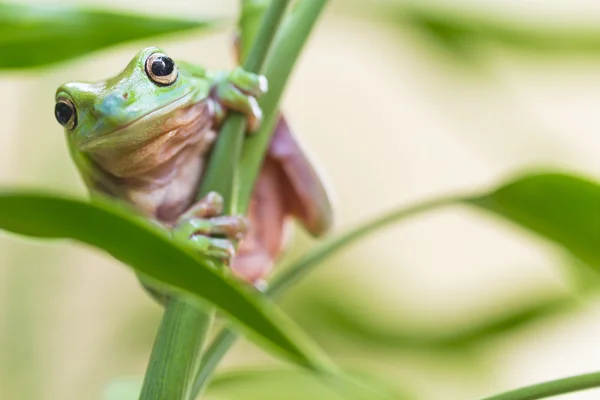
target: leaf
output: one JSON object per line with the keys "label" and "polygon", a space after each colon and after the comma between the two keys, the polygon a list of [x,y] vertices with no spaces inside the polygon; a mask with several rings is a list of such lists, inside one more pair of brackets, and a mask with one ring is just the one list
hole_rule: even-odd
{"label": "leaf", "polygon": [[482,400],[533,400],[547,398],[569,393],[600,387],[600,372],[594,372],[545,382],[517,389],[501,394],[495,396],[487,397]]}
{"label": "leaf", "polygon": [[140,396],[140,390],[142,383],[140,379],[130,378],[119,378],[110,382],[110,383],[104,391],[103,400],[138,400]]}
{"label": "leaf", "polygon": [[[282,294],[311,271],[325,259],[367,235],[378,233],[389,226],[437,209],[451,205],[470,204],[510,219],[569,249],[573,255],[584,261],[595,262],[596,267],[600,259],[599,232],[600,204],[600,188],[598,184],[575,176],[556,173],[547,173],[522,178],[489,193],[477,196],[461,195],[441,197],[406,207],[400,207],[355,227],[316,246],[286,267],[273,280],[267,294],[277,297]],[[416,346],[458,346],[467,342],[518,327],[522,324],[548,314],[561,307],[560,300],[555,304],[542,304],[512,315],[508,315],[451,335],[432,338],[416,338],[412,336],[382,334],[363,326],[353,326],[354,334],[399,344],[403,342]],[[224,328],[207,350],[203,363],[213,369],[236,338],[236,334]],[[350,322],[341,318],[336,321],[342,328]],[[201,374],[197,380],[201,382],[207,377]]]}
{"label": "leaf", "polygon": [[[470,347],[480,345],[483,341],[504,335],[540,320],[573,308],[578,305],[571,297],[559,298],[542,301],[536,301],[532,304],[525,304],[519,309],[490,312],[488,316],[481,318],[474,318],[458,327],[450,329],[444,324],[427,329],[404,329],[389,325],[371,323],[363,315],[366,311],[348,307],[349,301],[340,296],[323,296],[318,289],[314,292],[304,293],[302,304],[296,305],[292,311],[287,310],[301,326],[310,331],[322,331],[330,337],[335,337],[337,341],[347,341],[350,346],[366,349],[377,349],[388,351],[407,349],[415,349],[431,351],[441,351],[456,350],[462,353]],[[399,321],[403,316],[396,314],[390,317]]]}
{"label": "leaf", "polygon": [[18,234],[41,238],[70,238],[103,249],[153,281],[167,285],[169,289],[175,290],[193,301],[212,304],[231,317],[237,325],[261,343],[277,350],[298,365],[316,370],[326,370],[328,362],[283,313],[246,286],[214,268],[203,258],[171,240],[165,231],[105,201],[93,204],[77,200],[42,194],[0,191],[0,228]]}
{"label": "leaf", "polygon": [[468,200],[469,203],[508,219],[546,238],[563,246],[575,256],[596,269],[600,269],[600,185],[595,182],[575,176],[557,173],[547,173],[528,176],[516,180],[485,195]]}
{"label": "leaf", "polygon": [[467,45],[479,45],[485,42],[505,45],[531,51],[554,52],[600,52],[600,31],[596,28],[587,30],[581,26],[563,27],[556,27],[534,23],[525,23],[518,21],[487,14],[464,11],[443,12],[423,9],[414,9],[407,12],[405,16],[407,22],[440,40]]}
{"label": "leaf", "polygon": [[344,398],[325,385],[307,375],[297,371],[269,369],[271,370],[243,370],[224,373],[217,375],[210,384],[207,391],[207,398],[222,400],[245,399],[277,400],[281,399],[292,400],[302,400],[306,399],[319,400],[344,400]]}
{"label": "leaf", "polygon": [[[240,370],[219,374],[211,383],[207,391],[208,398],[221,400],[240,399],[251,400],[255,399],[266,400],[303,400],[307,399],[316,400],[332,400],[353,399],[358,394],[356,389],[360,390],[356,383],[347,379],[332,377],[334,381],[330,381],[328,385],[301,371],[270,368],[266,369]],[[391,390],[387,385],[369,378],[369,383],[382,388],[391,397],[384,397],[399,400],[413,399],[405,394],[400,394],[395,390]],[[371,393],[369,399],[374,400],[384,398]],[[348,395],[341,395],[344,391]],[[336,386],[336,391],[331,387]]]}
{"label": "leaf", "polygon": [[534,53],[553,55],[578,54],[600,55],[600,29],[594,25],[587,26],[580,24],[561,25],[540,21],[533,21],[500,16],[491,12],[477,11],[468,8],[431,6],[419,4],[409,5],[405,2],[393,1],[391,2],[379,2],[375,9],[376,13],[394,25],[412,29],[439,47],[448,51],[450,55],[461,58],[466,61],[471,61],[489,46],[504,46],[508,48]]}
{"label": "leaf", "polygon": [[40,66],[67,60],[116,44],[154,36],[196,29],[208,29],[214,25],[215,21],[191,20],[126,14],[68,6],[46,5],[28,5],[0,3],[0,52],[6,56],[0,58],[0,69],[26,68]]}

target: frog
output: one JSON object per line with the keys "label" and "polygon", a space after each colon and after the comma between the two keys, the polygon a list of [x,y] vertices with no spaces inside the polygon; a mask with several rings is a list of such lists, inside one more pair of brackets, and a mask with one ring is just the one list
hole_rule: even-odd
{"label": "frog", "polygon": [[195,196],[202,181],[208,158],[218,136],[218,130],[226,115],[231,112],[242,113],[247,123],[247,135],[260,129],[263,117],[258,99],[268,91],[268,82],[264,76],[247,72],[239,66],[230,70],[212,71],[195,64],[173,60],[161,48],[149,47],[137,53],[120,73],[108,79],[96,82],[72,81],[59,86],[56,92],[54,112],[56,120],[63,127],[70,155],[91,197],[106,196],[129,205],[139,214],[167,228],[174,238],[183,241],[197,251],[224,262],[236,277],[258,287],[264,285],[276,262],[286,247],[291,220],[298,220],[309,233],[317,237],[326,233],[333,223],[333,208],[329,187],[283,116],[279,116],[259,175],[254,188],[247,215],[223,215],[223,198],[219,193],[211,192],[196,202]]}

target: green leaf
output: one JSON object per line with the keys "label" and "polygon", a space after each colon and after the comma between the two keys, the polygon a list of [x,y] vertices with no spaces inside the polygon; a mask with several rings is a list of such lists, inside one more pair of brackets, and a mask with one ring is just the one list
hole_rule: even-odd
{"label": "green leaf", "polygon": [[407,10],[404,15],[405,21],[414,27],[442,41],[469,46],[477,46],[486,42],[490,44],[499,44],[531,51],[554,52],[600,52],[600,31],[596,28],[585,29],[580,26],[564,27],[545,25],[538,23],[527,23],[496,16],[492,14],[474,13],[470,10],[443,12],[424,8],[420,9]]}
{"label": "green leaf", "polygon": [[569,393],[600,387],[600,372],[595,372],[546,382],[525,387],[494,396],[488,397],[482,400],[533,400],[547,398]]}
{"label": "green leaf", "polygon": [[[570,250],[573,255],[597,267],[600,260],[600,226],[600,186],[596,183],[574,176],[556,173],[549,173],[525,177],[484,195],[461,195],[442,197],[393,210],[321,243],[285,268],[281,274],[275,277],[268,291],[268,295],[279,296],[310,272],[325,259],[367,235],[377,233],[395,223],[399,223],[427,212],[451,205],[470,204],[498,214],[524,226]],[[391,337],[361,326],[353,326],[354,333],[365,337],[370,336],[375,340],[423,346],[458,346],[472,340],[499,333],[550,313],[562,307],[561,300],[555,304],[551,303],[503,317],[461,332],[429,339],[398,335]],[[213,369],[237,337],[234,332],[224,329],[216,338],[207,351],[203,363]],[[350,321],[342,319],[337,321],[342,328]],[[201,382],[207,377],[202,374],[197,379]]]}
{"label": "green leaf", "polygon": [[534,21],[499,15],[493,12],[455,6],[426,5],[417,3],[408,4],[404,1],[379,1],[373,9],[376,15],[396,26],[411,29],[435,45],[447,51],[449,55],[468,61],[473,61],[491,46],[501,46],[534,54],[542,54],[562,56],[572,54],[600,55],[600,29],[594,24],[585,25],[579,24],[562,25],[539,21]]}
{"label": "green leaf", "polygon": [[[207,393],[208,398],[222,400],[236,399],[253,400],[277,400],[281,399],[290,400],[336,400],[362,398],[367,398],[371,400],[384,399],[404,400],[414,398],[404,393],[400,394],[395,389],[390,389],[388,385],[370,378],[367,379],[370,385],[382,388],[383,392],[376,392],[368,391],[367,397],[361,397],[360,391],[366,388],[359,385],[352,378],[344,377],[331,377],[331,381],[327,385],[312,376],[301,371],[280,369],[258,369],[233,371],[217,375],[209,386]],[[360,376],[361,380],[365,381],[365,377]]]}
{"label": "green leaf", "polygon": [[249,400],[257,399],[264,400],[277,400],[281,399],[292,400],[303,400],[307,399],[318,400],[344,400],[344,398],[333,390],[307,374],[297,371],[271,369],[273,370],[245,370],[229,372],[217,375],[210,384],[207,391],[207,397],[222,400],[244,399]]}
{"label": "green leaf", "polygon": [[[521,308],[513,310],[490,311],[488,316],[471,319],[460,326],[449,329],[445,323],[426,329],[408,329],[390,325],[370,323],[364,315],[367,311],[347,307],[348,301],[341,296],[325,296],[318,289],[313,292],[303,293],[302,303],[295,306],[293,310],[288,311],[300,325],[309,331],[321,331],[341,342],[346,342],[351,346],[358,346],[364,349],[377,349],[387,351],[407,349],[416,349],[428,351],[444,351],[455,350],[462,352],[487,340],[505,335],[542,319],[575,308],[577,304],[572,297],[559,298],[542,301],[530,301],[534,304],[524,304]],[[403,317],[396,313],[389,317],[401,322]]]}
{"label": "green leaf", "polygon": [[206,29],[214,25],[214,21],[205,21],[146,16],[131,14],[121,14],[109,11],[93,10],[75,7],[50,5],[24,5],[5,3],[0,3],[0,52],[6,56],[0,58],[0,69],[36,67],[67,60],[120,43],[160,35],[196,29]]}
{"label": "green leaf", "polygon": [[214,268],[203,258],[170,239],[166,231],[104,201],[93,204],[81,201],[42,194],[0,191],[0,228],[18,234],[41,238],[70,238],[103,249],[154,282],[166,285],[192,301],[212,304],[231,317],[236,324],[260,343],[278,351],[297,364],[315,370],[327,370],[326,360],[301,333],[288,318],[270,303],[246,286]]}
{"label": "green leaf", "polygon": [[600,269],[600,184],[577,176],[555,173],[533,175],[518,179],[486,195],[468,200],[469,203],[502,216],[546,238],[563,246],[575,256],[596,269]]}

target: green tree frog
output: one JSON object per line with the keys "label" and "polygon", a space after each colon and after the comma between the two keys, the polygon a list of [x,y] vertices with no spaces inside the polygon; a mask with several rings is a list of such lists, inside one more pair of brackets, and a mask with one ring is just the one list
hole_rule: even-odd
{"label": "green tree frog", "polygon": [[[112,78],[97,83],[69,82],[59,87],[56,93],[55,117],[64,128],[71,155],[86,185],[93,195],[100,194],[119,199],[131,205],[145,216],[158,221],[189,242],[195,249],[228,262],[236,275],[255,285],[266,277],[284,246],[286,226],[290,216],[296,216],[313,235],[321,235],[330,227],[332,220],[332,206],[326,187],[283,119],[279,120],[251,200],[248,217],[222,215],[222,197],[217,193],[211,193],[196,203],[194,198],[202,177],[206,159],[217,136],[217,128],[229,109],[242,113],[247,117],[249,133],[258,129],[263,115],[256,99],[267,91],[267,79],[238,68],[231,71],[211,72],[189,63],[175,62],[159,48],[147,48],[138,53],[122,72]],[[239,246],[236,253],[234,245],[239,239]]]}

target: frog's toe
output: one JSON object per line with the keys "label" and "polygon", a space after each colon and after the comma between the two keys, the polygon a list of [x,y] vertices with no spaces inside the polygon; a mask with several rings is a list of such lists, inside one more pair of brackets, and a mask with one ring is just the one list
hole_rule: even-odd
{"label": "frog's toe", "polygon": [[215,258],[220,260],[227,264],[230,263],[235,254],[235,247],[232,241],[228,239],[217,238],[201,235],[196,235],[188,240],[188,244],[195,250],[207,256]]}
{"label": "frog's toe", "polygon": [[268,82],[265,76],[248,72],[239,67],[231,72],[229,79],[230,83],[232,84],[245,94],[255,97],[260,97],[268,91]]}
{"label": "frog's toe", "polygon": [[180,221],[173,231],[174,237],[184,241],[199,235],[220,238],[224,237],[231,240],[241,240],[248,231],[249,227],[248,219],[242,216],[220,216],[209,218],[192,218]]}
{"label": "frog's toe", "polygon": [[194,218],[208,218],[222,215],[224,202],[223,197],[217,192],[212,191],[195,203],[182,215],[178,218],[177,225],[184,221]]}
{"label": "frog's toe", "polygon": [[247,120],[248,130],[250,132],[255,132],[260,126],[263,116],[261,109],[256,98],[243,92],[235,86],[231,85],[225,85],[217,89],[217,98],[220,105],[227,109],[239,112],[245,115]]}

